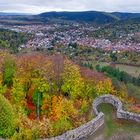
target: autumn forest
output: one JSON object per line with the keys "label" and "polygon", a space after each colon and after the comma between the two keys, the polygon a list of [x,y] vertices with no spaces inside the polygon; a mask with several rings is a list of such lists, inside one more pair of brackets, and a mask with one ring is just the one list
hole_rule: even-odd
{"label": "autumn forest", "polygon": [[89,121],[95,117],[91,110],[93,100],[98,96],[105,94],[112,94],[118,96],[122,102],[126,105],[133,104],[135,103],[135,98],[129,96],[125,90],[117,90],[114,86],[111,79],[106,77],[103,73],[93,71],[84,67],[80,67],[74,63],[65,56],[58,54],[53,55],[49,56],[41,53],[28,53],[20,55],[11,54],[6,51],[5,52],[1,51],[0,54],[1,59],[0,66],[0,111],[1,109],[0,118],[0,136],[3,137],[13,139],[24,139],[28,140],[40,138],[45,138],[59,135],[63,133],[68,130],[73,129]]}

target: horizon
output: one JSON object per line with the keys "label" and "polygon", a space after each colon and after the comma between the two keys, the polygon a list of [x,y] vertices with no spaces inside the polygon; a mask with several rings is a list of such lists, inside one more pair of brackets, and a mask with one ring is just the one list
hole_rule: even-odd
{"label": "horizon", "polygon": [[17,0],[12,0],[12,3],[11,0],[2,0],[0,3],[0,12],[9,13],[22,13],[39,14],[39,13],[55,11],[57,12],[64,11],[74,12],[83,11],[98,11],[111,12],[115,12],[134,13],[140,13],[140,1],[138,0],[127,0],[127,2],[123,2],[122,0],[84,0],[66,0],[68,1],[62,0],[51,0],[53,1],[45,0],[29,0],[31,1],[25,0],[21,0],[20,2]]}
{"label": "horizon", "polygon": [[26,15],[36,15],[44,13],[49,13],[54,12],[58,13],[56,12],[67,12],[65,13],[69,12],[74,13],[75,12],[79,13],[77,12],[97,12],[110,13],[125,13],[136,14],[140,14],[140,12],[129,12],[125,11],[127,12],[123,11],[103,11],[91,10],[87,10],[79,11],[81,10],[77,11],[46,11],[39,13],[33,13],[19,12],[11,12],[5,11],[7,12],[0,11],[0,15],[1,13],[6,14],[13,14]]}

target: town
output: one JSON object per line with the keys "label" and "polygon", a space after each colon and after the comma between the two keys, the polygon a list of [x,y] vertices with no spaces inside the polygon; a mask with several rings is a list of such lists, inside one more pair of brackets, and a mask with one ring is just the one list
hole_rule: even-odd
{"label": "town", "polygon": [[133,37],[140,37],[140,31],[127,34],[123,33],[120,34],[118,39],[116,40],[118,41],[113,41],[109,39],[102,37],[94,37],[93,34],[99,31],[101,27],[99,26],[95,26],[89,23],[66,22],[65,22],[63,23],[53,23],[34,25],[13,25],[15,26],[9,25],[0,25],[1,28],[10,30],[18,32],[22,32],[26,34],[30,34],[31,36],[25,44],[20,45],[18,49],[20,50],[26,48],[34,49],[41,48],[52,48],[59,44],[64,45],[62,46],[67,46],[72,43],[76,43],[78,45],[86,47],[98,48],[102,49],[106,51],[131,51],[140,52],[140,41],[134,41]]}

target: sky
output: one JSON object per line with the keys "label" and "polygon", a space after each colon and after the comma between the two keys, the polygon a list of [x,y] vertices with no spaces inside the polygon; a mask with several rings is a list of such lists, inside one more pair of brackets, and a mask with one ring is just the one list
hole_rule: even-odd
{"label": "sky", "polygon": [[36,14],[44,12],[53,11],[97,11],[116,12],[127,12],[140,13],[140,0],[0,0],[0,12],[4,12],[21,13],[29,13]]}

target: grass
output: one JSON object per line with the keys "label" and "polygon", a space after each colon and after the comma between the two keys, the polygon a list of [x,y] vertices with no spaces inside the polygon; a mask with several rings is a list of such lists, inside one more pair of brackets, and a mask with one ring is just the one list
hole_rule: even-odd
{"label": "grass", "polygon": [[105,136],[109,137],[117,131],[118,125],[117,127],[115,122],[114,124],[113,115],[114,111],[112,110],[115,109],[111,106],[107,104],[102,104],[99,106],[99,110],[103,112],[105,115],[105,124],[106,122],[105,126],[105,130],[104,133],[105,131]]}
{"label": "grass", "polygon": [[132,133],[133,134],[140,134],[140,124],[134,123],[136,122],[131,122],[124,120],[119,120],[115,118],[116,112],[113,106],[112,106],[108,104],[102,104],[99,106],[99,110],[103,112],[105,115],[105,125],[104,134],[106,138],[108,138],[120,132],[122,132],[128,134]]}

